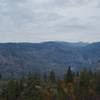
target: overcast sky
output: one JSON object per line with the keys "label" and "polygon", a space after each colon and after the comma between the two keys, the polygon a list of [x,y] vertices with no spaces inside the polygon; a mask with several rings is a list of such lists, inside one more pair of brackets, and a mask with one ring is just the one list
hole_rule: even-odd
{"label": "overcast sky", "polygon": [[0,42],[36,42],[56,40],[59,41],[69,41],[73,42],[80,41],[90,42],[99,41],[100,39],[100,0],[0,0]]}

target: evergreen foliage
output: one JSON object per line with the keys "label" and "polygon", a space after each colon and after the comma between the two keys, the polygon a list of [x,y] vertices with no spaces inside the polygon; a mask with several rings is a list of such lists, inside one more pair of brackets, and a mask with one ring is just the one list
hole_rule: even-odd
{"label": "evergreen foliage", "polygon": [[11,79],[5,80],[1,79],[0,82],[0,100],[100,100],[100,82],[99,77],[100,79],[100,74],[99,72],[93,73],[92,71],[84,70],[81,71],[76,73],[72,71],[70,67],[69,67],[64,76],[64,79],[58,79],[56,76],[54,71],[50,71],[47,76],[45,73],[45,75],[33,74],[28,75],[28,76],[21,79]]}

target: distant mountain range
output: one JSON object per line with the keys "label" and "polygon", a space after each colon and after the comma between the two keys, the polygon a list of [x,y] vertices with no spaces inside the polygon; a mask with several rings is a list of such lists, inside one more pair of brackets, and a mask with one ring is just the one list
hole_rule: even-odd
{"label": "distant mountain range", "polygon": [[30,72],[34,72],[45,73],[51,70],[54,70],[58,75],[63,73],[65,69],[69,66],[71,66],[73,71],[74,69],[75,71],[85,68],[90,68],[94,70],[99,70],[100,68],[100,42],[92,43],[85,43],[81,42],[77,43],[61,42],[57,41],[58,42],[52,42],[34,43],[0,43],[0,73],[7,75],[11,73],[13,73],[16,75],[23,75]]}

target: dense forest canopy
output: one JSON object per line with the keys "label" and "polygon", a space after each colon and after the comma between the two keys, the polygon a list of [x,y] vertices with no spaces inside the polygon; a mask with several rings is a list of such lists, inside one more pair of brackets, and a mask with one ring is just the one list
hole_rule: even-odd
{"label": "dense forest canopy", "polygon": [[15,78],[7,79],[3,79],[1,75],[0,82],[0,100],[100,100],[100,72],[93,72],[90,70],[88,70],[84,69],[77,73],[72,71],[70,67],[68,67],[65,71],[62,79],[60,79],[56,76],[55,72],[51,70],[48,74],[41,75],[39,74],[30,73],[30,74],[20,79],[13,79]]}

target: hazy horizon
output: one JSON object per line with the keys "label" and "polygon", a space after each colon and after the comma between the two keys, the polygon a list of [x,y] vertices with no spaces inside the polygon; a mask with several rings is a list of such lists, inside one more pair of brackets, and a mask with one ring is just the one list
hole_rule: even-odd
{"label": "hazy horizon", "polygon": [[47,41],[63,41],[76,42],[80,41],[87,42],[95,42],[100,41],[100,27],[99,29],[100,23],[100,1],[98,0],[1,0],[0,3],[0,42],[4,42],[2,43],[9,42],[30,42],[35,43]]}
{"label": "hazy horizon", "polygon": [[67,43],[85,43],[89,44],[96,43],[100,42],[100,41],[90,41],[92,42],[88,41],[89,42],[83,41],[64,41],[56,40],[58,41],[54,40],[47,40],[49,41],[45,41],[35,42],[23,41],[12,41],[4,42],[0,42],[1,44],[4,43],[43,43],[54,42],[58,42],[59,43],[61,42],[64,43],[62,42]]}

